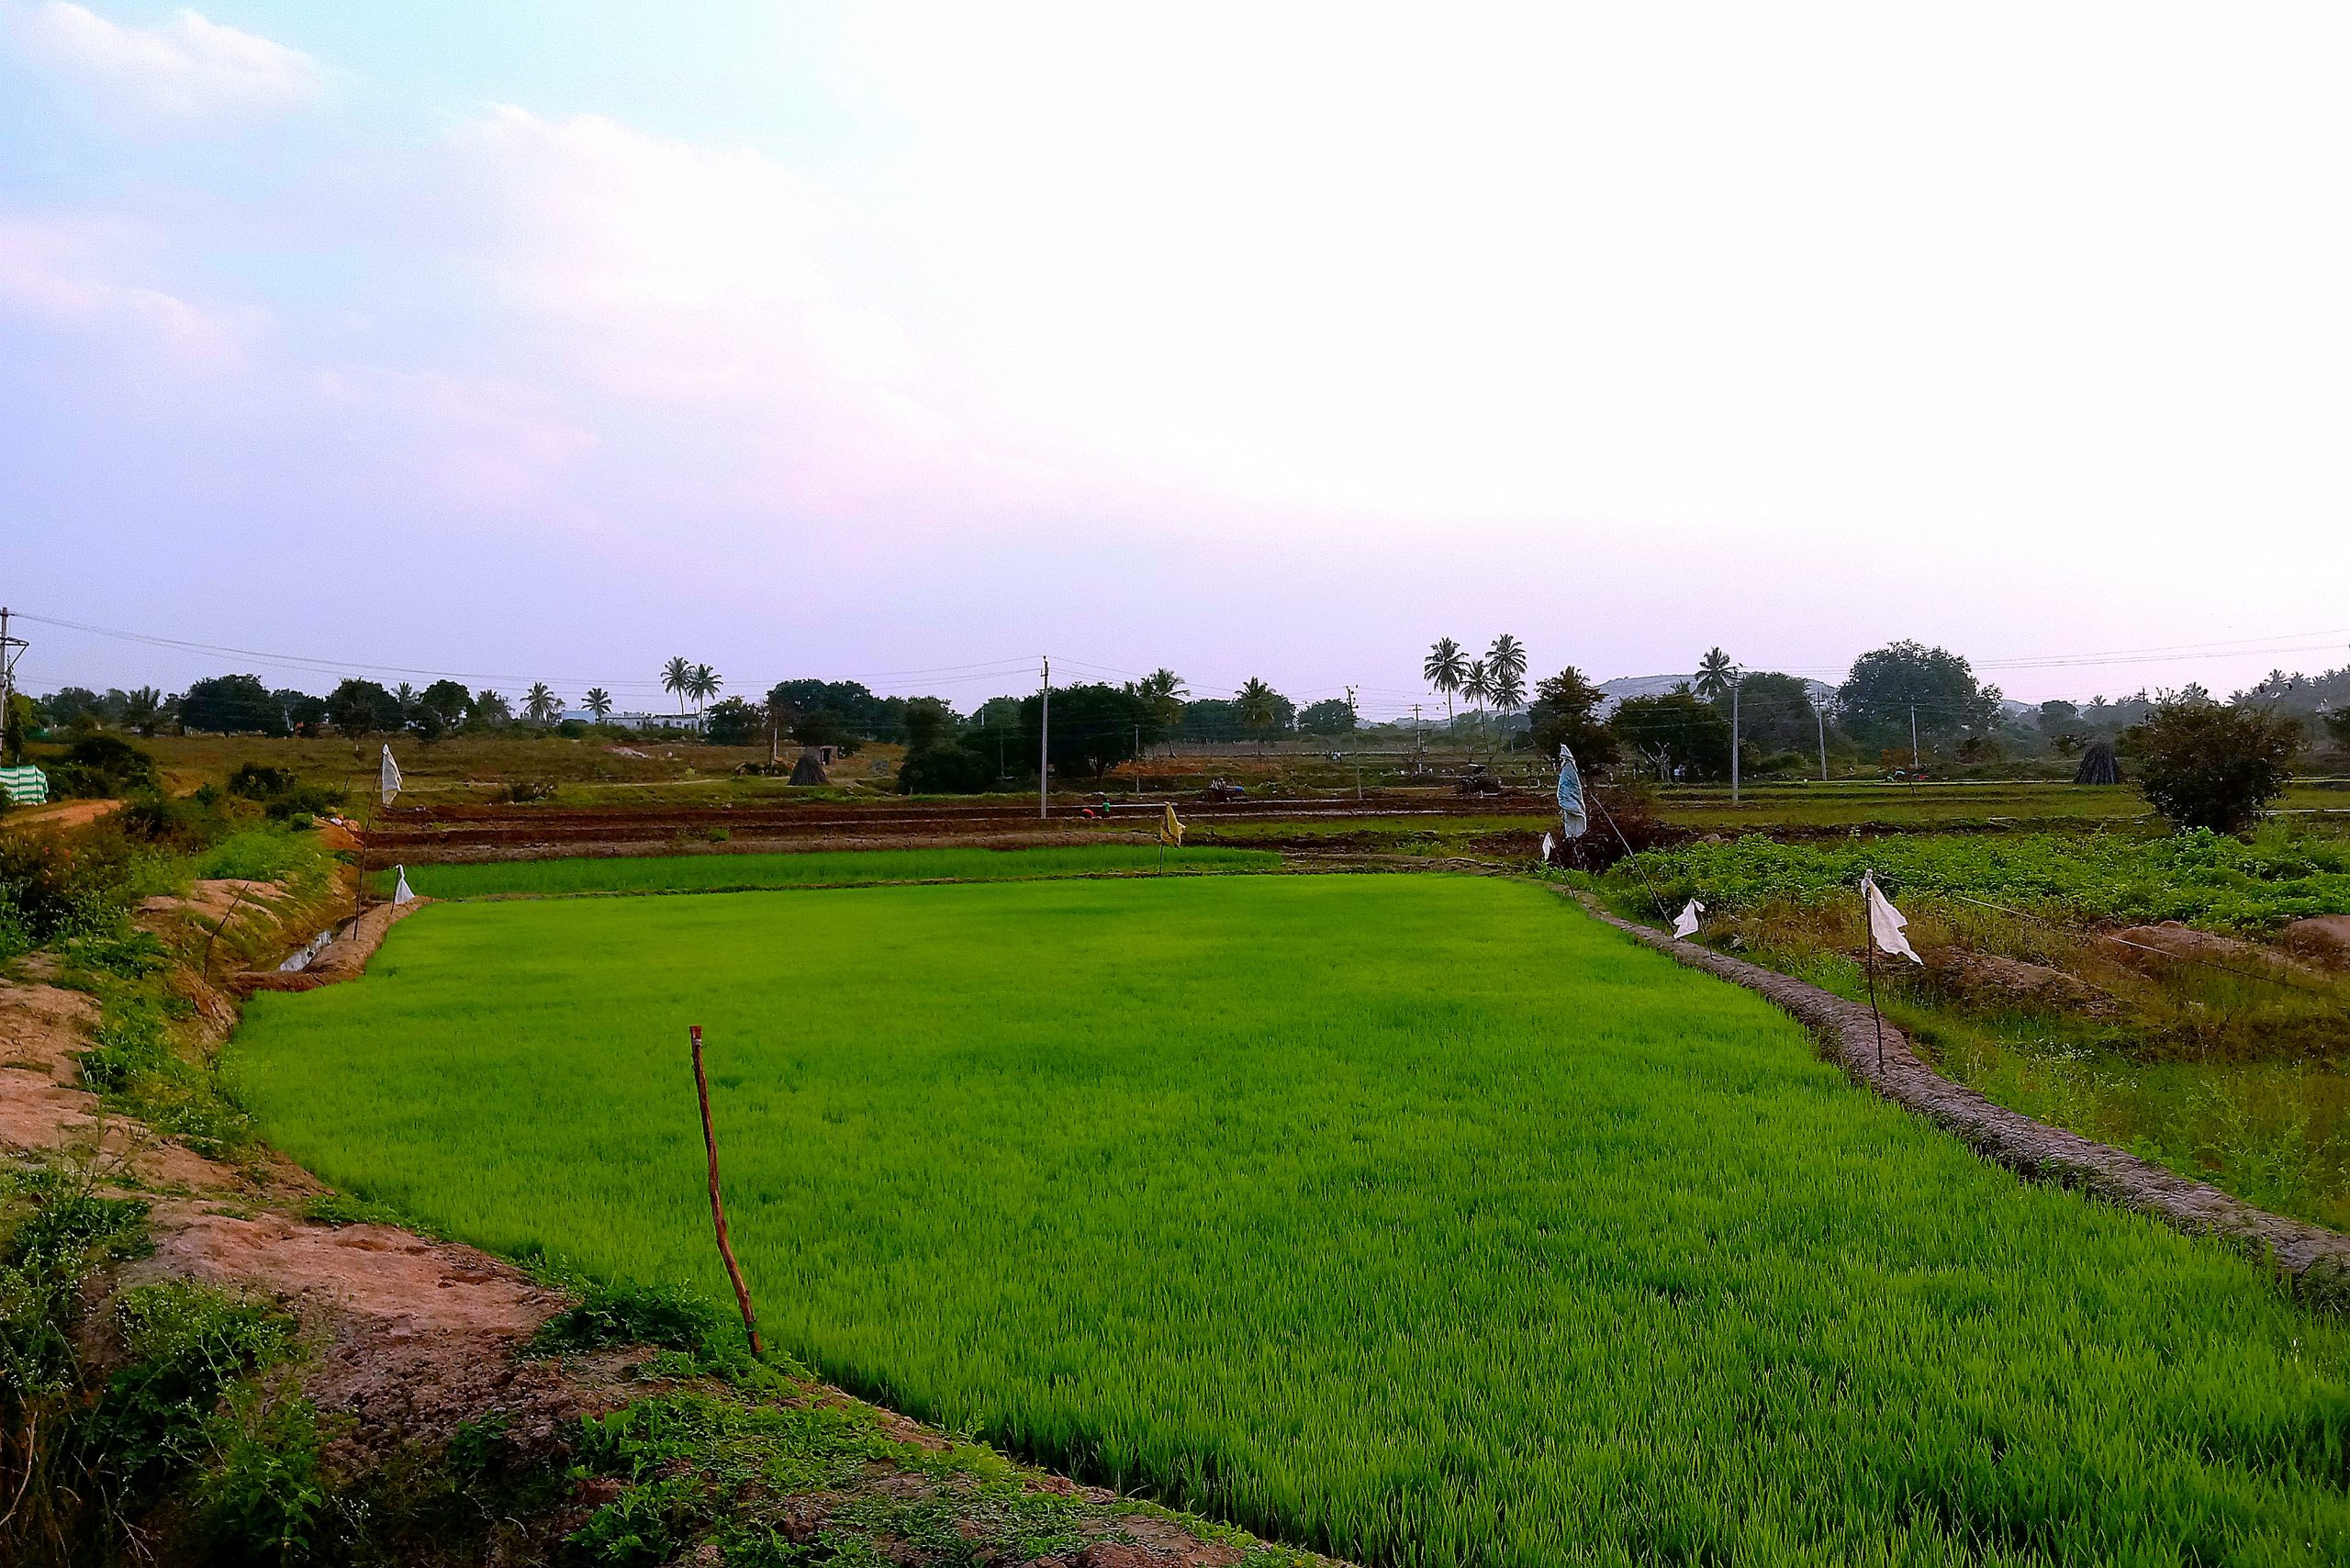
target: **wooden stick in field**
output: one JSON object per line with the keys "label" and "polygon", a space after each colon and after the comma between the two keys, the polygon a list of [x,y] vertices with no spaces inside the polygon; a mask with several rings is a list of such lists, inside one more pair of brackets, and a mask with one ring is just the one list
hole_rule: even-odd
{"label": "wooden stick in field", "polygon": [[699,1025],[689,1025],[692,1059],[708,1160],[710,1195],[718,1248],[729,1275],[745,1327],[752,1353],[755,1358],[764,1354],[753,1304],[732,1249],[721,1193],[720,1174],[702,1050],[702,1035]]}

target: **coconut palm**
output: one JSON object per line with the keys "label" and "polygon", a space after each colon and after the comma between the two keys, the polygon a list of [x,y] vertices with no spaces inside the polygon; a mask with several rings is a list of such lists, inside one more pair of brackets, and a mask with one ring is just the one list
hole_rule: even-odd
{"label": "coconut palm", "polygon": [[535,722],[551,722],[560,716],[562,702],[544,682],[534,682],[525,695],[523,712],[526,719]]}
{"label": "coconut palm", "polygon": [[1278,695],[1269,684],[1258,678],[1250,678],[1235,695],[1235,712],[1245,727],[1260,732],[1270,729],[1278,721],[1280,714]]}
{"label": "coconut palm", "polygon": [[1451,726],[1453,716],[1453,695],[1462,688],[1468,672],[1467,657],[1459,644],[1451,637],[1442,637],[1434,644],[1424,663],[1423,675],[1433,688],[1446,695],[1449,730]]}
{"label": "coconut palm", "polygon": [[1696,694],[1709,700],[1721,697],[1729,692],[1735,678],[1735,666],[1728,655],[1717,645],[1708,651],[1701,660],[1693,684]]}
{"label": "coconut palm", "polygon": [[1526,703],[1527,689],[1522,670],[1496,670],[1491,674],[1491,696],[1494,707],[1505,714],[1515,711]]}
{"label": "coconut palm", "polygon": [[167,707],[163,694],[154,687],[141,687],[126,693],[122,708],[122,722],[142,736],[152,736],[162,721]]}
{"label": "coconut palm", "polygon": [[696,664],[689,674],[687,692],[695,699],[698,714],[701,712],[705,703],[715,696],[723,685],[722,678],[708,664]]}
{"label": "coconut palm", "polygon": [[1461,685],[1462,694],[1477,704],[1481,711],[1494,695],[1493,674],[1486,661],[1482,658],[1470,662]]}
{"label": "coconut palm", "polygon": [[1502,633],[1494,639],[1486,655],[1486,662],[1494,684],[1496,699],[1505,685],[1514,687],[1521,692],[1528,662],[1526,648],[1510,633]]}
{"label": "coconut palm", "polygon": [[1181,678],[1169,668],[1161,667],[1144,678],[1136,684],[1136,693],[1145,702],[1157,721],[1163,726],[1172,726],[1181,717],[1183,700],[1188,694],[1187,685]]}
{"label": "coconut palm", "polygon": [[596,722],[601,723],[612,714],[612,694],[599,686],[592,686],[588,689],[588,695],[579,700],[579,705],[596,715]]}
{"label": "coconut palm", "polygon": [[663,666],[661,679],[663,689],[677,695],[679,700],[679,712],[683,715],[685,700],[695,667],[680,655],[670,658]]}

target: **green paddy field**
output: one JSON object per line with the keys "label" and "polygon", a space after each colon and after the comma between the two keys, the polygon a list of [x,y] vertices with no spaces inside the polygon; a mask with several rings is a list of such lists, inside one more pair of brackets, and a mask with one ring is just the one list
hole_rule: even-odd
{"label": "green paddy field", "polygon": [[848,1387],[1081,1473],[1369,1563],[2254,1563],[2350,1562],[2350,1335],[2224,1248],[2007,1173],[1848,1083],[1764,1002],[1633,945],[1535,885],[1483,877],[1365,875],[1091,879],[446,903],[402,923],[360,982],[253,1000],[229,1053],[232,1081],[274,1143],[330,1181],[491,1248],[729,1299],[711,1248],[686,1025],[705,1026],[733,1231],[772,1340]]}

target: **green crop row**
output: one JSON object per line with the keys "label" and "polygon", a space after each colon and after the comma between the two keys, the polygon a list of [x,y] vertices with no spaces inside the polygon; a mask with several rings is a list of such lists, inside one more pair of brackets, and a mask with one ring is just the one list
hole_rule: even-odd
{"label": "green crop row", "polygon": [[1963,895],[2074,919],[2117,924],[2177,920],[2214,927],[2258,930],[2306,916],[2350,912],[2350,840],[2271,826],[2247,841],[2199,831],[2162,837],[2099,834],[1999,835],[1911,834],[1823,843],[1781,843],[1758,835],[1648,852],[1622,863],[1608,873],[1611,890],[1628,898],[1655,896],[1673,907],[1693,896],[1719,910],[1751,908],[1778,899],[1808,904],[1855,897],[1863,872],[1872,870],[1889,894]]}
{"label": "green crop row", "polygon": [[361,982],[252,1001],[229,1070],[273,1141],[334,1182],[483,1244],[624,1282],[688,1282],[724,1313],[685,1028],[703,1025],[731,1227],[771,1343],[865,1394],[1107,1483],[1365,1562],[2278,1563],[2340,1562],[2350,1548],[2350,1327],[2306,1309],[2234,1252],[2058,1188],[2029,1185],[1848,1082],[1763,1002],[1634,945],[1531,884],[1474,878],[1363,876],[1096,880],[442,905],[399,925]]}

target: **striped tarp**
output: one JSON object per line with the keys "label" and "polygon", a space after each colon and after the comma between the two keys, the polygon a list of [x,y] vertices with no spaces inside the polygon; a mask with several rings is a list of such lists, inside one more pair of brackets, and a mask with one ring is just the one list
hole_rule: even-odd
{"label": "striped tarp", "polygon": [[0,793],[5,793],[10,802],[17,805],[44,804],[49,801],[48,782],[45,773],[38,767],[28,764],[11,767],[0,767]]}

